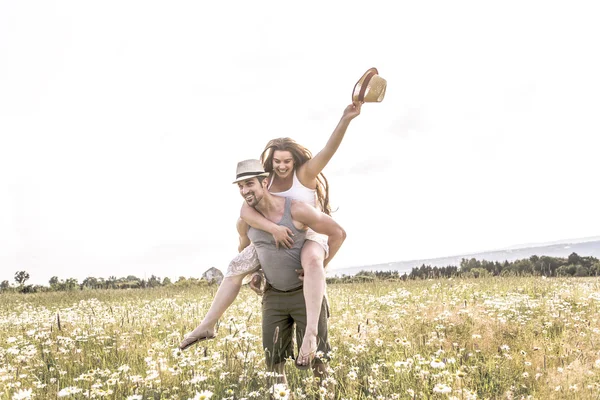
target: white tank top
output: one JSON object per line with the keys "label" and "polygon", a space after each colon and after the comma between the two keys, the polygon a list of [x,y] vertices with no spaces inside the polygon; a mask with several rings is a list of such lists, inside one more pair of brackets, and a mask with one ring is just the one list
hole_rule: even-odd
{"label": "white tank top", "polygon": [[[276,193],[272,191],[272,194],[278,196],[282,197],[286,197],[312,205],[314,207],[316,207],[316,190],[305,187],[299,180],[296,175],[296,171],[294,169],[293,179],[293,183],[291,188],[285,191]],[[272,180],[269,185],[269,190],[272,184]]]}

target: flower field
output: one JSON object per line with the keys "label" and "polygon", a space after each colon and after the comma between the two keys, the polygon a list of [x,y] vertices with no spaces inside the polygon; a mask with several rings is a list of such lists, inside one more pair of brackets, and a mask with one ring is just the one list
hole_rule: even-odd
{"label": "flower field", "polygon": [[356,283],[329,285],[328,292],[331,306],[330,339],[333,349],[325,386],[319,386],[310,372],[296,370],[291,362],[286,368],[289,387],[270,387],[261,347],[260,299],[246,287],[220,322],[217,338],[181,352],[176,348],[183,335],[197,324],[209,306],[217,287],[173,288],[169,287],[141,290],[93,290],[26,294],[0,294],[0,400],[27,399],[262,399],[275,398],[314,399],[600,399],[600,280],[593,278],[488,278],[472,279]]}

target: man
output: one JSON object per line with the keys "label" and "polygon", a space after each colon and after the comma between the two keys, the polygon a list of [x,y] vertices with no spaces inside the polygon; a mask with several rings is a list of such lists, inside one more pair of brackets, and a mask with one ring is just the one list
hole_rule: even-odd
{"label": "man", "polygon": [[[266,174],[259,160],[246,160],[238,163],[236,180],[240,193],[249,206],[253,207],[270,221],[289,228],[294,234],[294,245],[290,248],[277,248],[273,236],[269,233],[250,227],[240,220],[237,225],[240,238],[240,247],[244,248],[252,242],[255,247],[266,281],[263,297],[263,345],[266,355],[267,367],[279,375],[279,383],[286,383],[284,368],[286,358],[293,357],[293,325],[296,324],[296,343],[301,343],[306,324],[306,310],[302,282],[296,271],[301,268],[300,255],[307,228],[328,236],[330,258],[338,251],[345,239],[345,232],[340,225],[327,215],[308,204],[271,194],[268,190]],[[327,303],[323,298],[318,327],[318,345],[317,350],[326,356],[330,349],[327,328]],[[309,354],[314,375],[321,378],[326,377],[326,367],[320,360]]]}

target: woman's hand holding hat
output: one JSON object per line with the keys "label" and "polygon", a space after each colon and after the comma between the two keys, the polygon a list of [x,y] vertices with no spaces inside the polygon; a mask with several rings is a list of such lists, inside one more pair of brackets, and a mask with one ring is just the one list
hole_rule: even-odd
{"label": "woman's hand holding hat", "polygon": [[344,111],[342,118],[343,119],[348,121],[349,122],[350,121],[359,115],[361,111],[362,103],[358,102],[353,102],[352,104],[348,105]]}

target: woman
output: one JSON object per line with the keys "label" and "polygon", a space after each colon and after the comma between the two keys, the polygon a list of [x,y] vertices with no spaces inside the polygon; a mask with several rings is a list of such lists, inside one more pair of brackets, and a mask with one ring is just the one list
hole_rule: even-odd
{"label": "woman", "polygon": [[[274,139],[269,142],[260,157],[266,172],[270,172],[269,181],[269,190],[272,194],[307,202],[330,215],[329,195],[327,181],[322,172],[339,147],[351,120],[360,114],[361,103],[357,102],[347,106],[337,126],[323,149],[313,157],[310,151],[289,138]],[[328,254],[327,237],[309,230],[301,255],[304,278],[303,288],[307,312],[307,327],[296,363],[299,368],[308,368],[313,360],[317,345],[317,326],[322,300],[325,294],[325,268],[335,254]],[[238,294],[245,277],[260,268],[253,245],[237,249],[241,252],[229,265],[225,278],[219,288],[211,306],[202,322],[179,345],[182,350],[202,340],[215,338],[215,324]],[[245,229],[246,224],[272,234],[277,244],[289,247],[293,242],[290,230],[266,219],[253,208],[244,203],[241,212],[241,221],[238,221],[238,231]]]}

